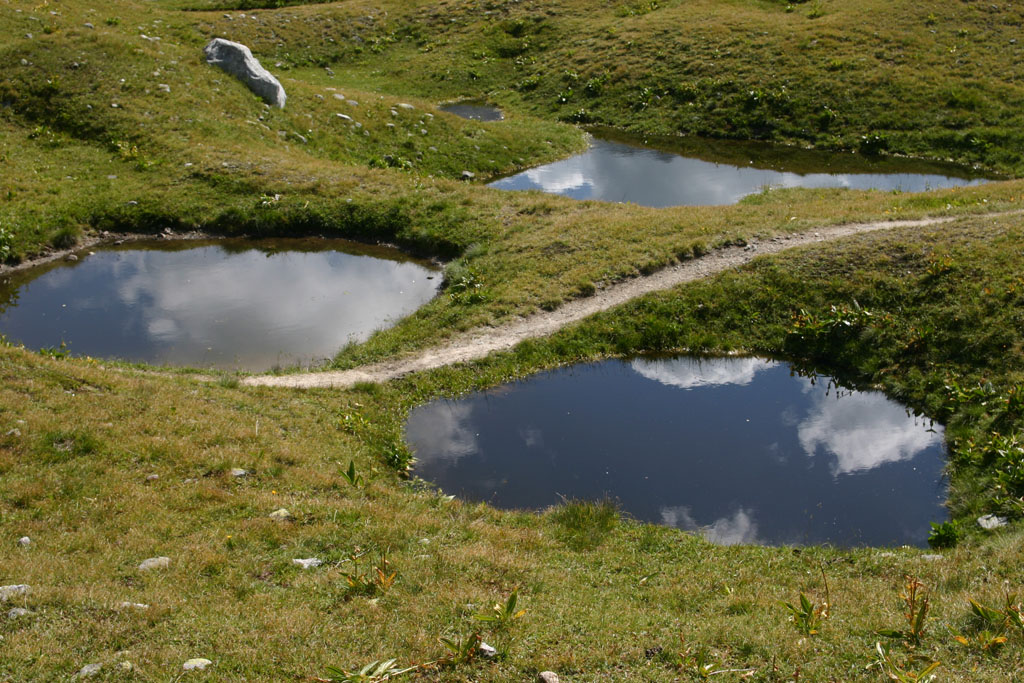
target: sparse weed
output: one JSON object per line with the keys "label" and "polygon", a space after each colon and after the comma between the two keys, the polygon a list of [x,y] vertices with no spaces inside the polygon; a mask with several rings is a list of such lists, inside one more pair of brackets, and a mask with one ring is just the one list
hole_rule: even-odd
{"label": "sparse weed", "polygon": [[912,648],[920,645],[926,627],[925,623],[930,605],[930,600],[926,593],[924,584],[915,577],[905,576],[905,586],[903,592],[899,596],[904,605],[903,617],[907,625],[905,629],[880,629],[875,633],[896,640],[901,640],[908,647]]}
{"label": "sparse weed", "polygon": [[878,668],[889,680],[901,683],[927,683],[935,679],[937,675],[933,673],[941,666],[940,662],[916,656],[910,655],[906,664],[901,665],[892,654],[890,645],[877,642],[876,647],[877,658],[868,668]]}
{"label": "sparse weed", "polygon": [[499,602],[492,605],[490,611],[484,612],[474,615],[474,619],[483,622],[488,623],[499,629],[507,629],[511,627],[514,622],[522,617],[526,611],[525,609],[516,610],[518,598],[518,588],[512,591],[507,600],[503,603]]}
{"label": "sparse weed", "polygon": [[365,571],[359,568],[359,561],[368,553],[364,552],[353,553],[348,559],[352,564],[352,570],[348,572],[341,572],[347,583],[346,590],[346,597],[358,595],[373,595],[379,593],[386,593],[395,583],[398,572],[393,570],[387,556],[388,552],[384,550],[372,564]]}
{"label": "sparse weed", "polygon": [[408,667],[404,669],[395,666],[396,658],[384,661],[376,660],[367,664],[357,671],[351,671],[333,667],[327,669],[330,678],[320,680],[332,683],[381,683],[415,671],[422,667],[416,666]]}
{"label": "sparse weed", "polygon": [[355,467],[354,462],[351,459],[347,470],[343,470],[341,473],[342,478],[355,488],[362,488],[365,483],[365,481],[362,475],[357,473]]}

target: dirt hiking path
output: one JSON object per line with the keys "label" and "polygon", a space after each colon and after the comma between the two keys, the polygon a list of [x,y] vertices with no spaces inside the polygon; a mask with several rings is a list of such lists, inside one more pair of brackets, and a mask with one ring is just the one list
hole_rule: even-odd
{"label": "dirt hiking path", "polygon": [[775,237],[762,241],[753,241],[745,247],[726,247],[651,274],[615,283],[597,291],[593,296],[573,300],[553,311],[542,311],[498,327],[477,330],[439,346],[394,359],[347,370],[303,373],[284,375],[261,375],[242,379],[242,385],[304,388],[345,388],[360,382],[383,382],[411,373],[483,358],[492,352],[509,349],[523,340],[550,335],[570,324],[648,293],[669,289],[677,285],[710,277],[728,269],[740,266],[763,254],[774,254],[790,248],[838,239],[856,234],[896,228],[928,226],[951,222],[954,218],[943,218],[851,224],[822,228],[813,231]]}

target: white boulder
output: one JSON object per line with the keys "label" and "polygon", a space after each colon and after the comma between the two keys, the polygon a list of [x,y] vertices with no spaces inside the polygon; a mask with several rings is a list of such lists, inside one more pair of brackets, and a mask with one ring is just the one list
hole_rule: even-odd
{"label": "white boulder", "polygon": [[286,94],[282,85],[270,72],[266,70],[252,54],[249,48],[243,44],[219,38],[215,38],[203,48],[207,63],[217,66],[243,82],[256,94],[269,104],[283,109],[286,101]]}

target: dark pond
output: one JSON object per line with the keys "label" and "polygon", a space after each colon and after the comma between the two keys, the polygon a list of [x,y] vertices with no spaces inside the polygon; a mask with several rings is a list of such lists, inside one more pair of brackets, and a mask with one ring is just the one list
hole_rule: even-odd
{"label": "dark pond", "polygon": [[364,339],[372,332],[409,313],[433,297],[441,281],[440,273],[393,250],[363,246],[342,240],[294,239],[286,240],[231,240],[133,243],[99,250],[75,263],[63,262],[16,274],[0,282],[0,333],[31,348],[57,347],[64,341],[72,354],[163,364],[254,370],[315,362],[334,355],[347,341]]}
{"label": "dark pond", "polygon": [[641,358],[560,369],[459,400],[439,400],[413,410],[407,424],[407,439],[417,459],[416,474],[452,494],[504,508],[543,508],[567,499],[613,498],[634,518],[695,531],[720,544],[926,545],[931,523],[947,519],[942,426],[908,415],[906,410],[880,393],[851,391],[824,379],[795,376],[787,365],[755,358]]}
{"label": "dark pond", "polygon": [[986,182],[960,167],[895,159],[874,159],[852,154],[833,154],[752,143],[684,139],[655,141],[656,146],[642,146],[629,138],[606,139],[610,132],[597,130],[589,150],[573,157],[527,170],[491,183],[491,187],[508,190],[540,190],[573,198],[633,203],[653,207],[731,204],[766,187],[787,187],[873,189],[913,192]]}
{"label": "dark pond", "polygon": [[471,101],[466,101],[440,106],[441,110],[453,114],[462,118],[481,121],[499,121],[504,119],[503,113],[496,107],[485,104],[481,102]]}

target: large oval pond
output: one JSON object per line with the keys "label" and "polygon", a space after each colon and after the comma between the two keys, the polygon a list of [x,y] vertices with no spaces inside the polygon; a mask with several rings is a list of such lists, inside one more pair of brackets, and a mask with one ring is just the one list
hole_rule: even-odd
{"label": "large oval pond", "polygon": [[527,170],[491,183],[491,187],[508,190],[539,190],[573,198],[629,203],[652,207],[731,204],[750,194],[772,187],[838,188],[890,190],[915,192],[986,182],[961,167],[890,158],[873,158],[850,154],[833,154],[752,143],[690,140],[661,140],[658,146],[644,146],[628,138],[604,139],[610,132],[600,131],[588,150],[573,157]]}
{"label": "large oval pond", "polygon": [[754,358],[676,359],[641,358],[630,361],[611,361],[556,370],[459,400],[439,400],[413,410],[407,424],[407,440],[417,459],[416,474],[451,494],[503,508],[543,508],[567,499],[614,499],[636,519],[697,531],[719,544],[926,545],[931,523],[946,520],[943,428],[908,412],[878,392],[850,391],[823,378],[794,375],[786,364]]}
{"label": "large oval pond", "polygon": [[0,283],[0,333],[31,348],[59,347],[64,342],[72,354],[161,364],[253,370],[310,363],[332,356],[347,342],[366,338],[370,333],[411,312],[433,297],[441,281],[439,272],[392,249],[368,247],[341,240],[293,239],[139,242],[99,250],[73,263],[61,262],[9,276]]}

